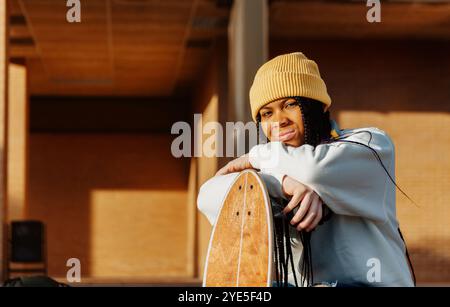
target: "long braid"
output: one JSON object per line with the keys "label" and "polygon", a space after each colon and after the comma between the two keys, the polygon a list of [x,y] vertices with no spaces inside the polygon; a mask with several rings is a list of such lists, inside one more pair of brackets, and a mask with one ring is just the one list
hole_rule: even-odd
{"label": "long braid", "polygon": [[[304,143],[315,147],[323,142],[329,141],[331,129],[330,118],[329,112],[323,112],[323,105],[317,101],[309,98],[301,97],[294,97],[301,110],[304,129]],[[312,233],[303,230],[298,233],[303,246],[303,251],[300,263],[300,269],[302,273],[302,285],[305,281],[308,286],[313,285],[314,281],[312,260],[311,239]]]}
{"label": "long braid", "polygon": [[[297,277],[296,277],[290,240],[289,221],[282,211],[286,204],[284,203],[282,199],[271,199],[274,227],[274,250],[276,283],[278,287],[282,286],[287,287],[288,283],[288,273],[289,261],[291,264],[291,268],[294,275],[295,285],[298,287]],[[257,144],[259,144],[260,120],[259,114],[257,117]]]}
{"label": "long braid", "polygon": [[[272,200],[272,208],[274,213],[275,245],[275,259],[276,277],[277,285],[288,286],[288,268],[290,263],[296,287],[298,285],[294,264],[290,236],[290,221],[296,212],[290,212],[287,216],[281,213],[282,209],[287,205],[287,201],[281,200]],[[323,113],[322,104],[312,99],[301,97],[294,97],[301,110],[302,117],[304,128],[304,143],[309,145],[316,146],[323,142],[329,141],[331,128],[329,111]],[[297,233],[303,246],[303,253],[300,261],[301,285],[311,286],[314,282],[313,276],[311,247],[310,243],[312,234],[303,230]],[[261,118],[259,114],[257,117],[257,143],[259,144]]]}
{"label": "long braid", "polygon": [[330,134],[331,128],[329,111],[323,113],[323,108],[322,104],[315,100],[307,98],[301,97],[294,97],[301,110],[302,117],[304,126],[304,144],[311,145],[315,147],[321,143],[330,139]]}

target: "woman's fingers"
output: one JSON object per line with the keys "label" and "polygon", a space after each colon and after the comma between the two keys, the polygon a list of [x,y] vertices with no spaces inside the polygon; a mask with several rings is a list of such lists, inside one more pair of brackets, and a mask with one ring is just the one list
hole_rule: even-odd
{"label": "woman's fingers", "polygon": [[216,172],[215,176],[229,174],[227,173],[239,172],[246,169],[253,168],[249,161],[249,159],[248,154],[246,154],[229,162],[222,168],[218,171]]}
{"label": "woman's fingers", "polygon": [[283,213],[286,215],[296,207],[298,206],[303,197],[305,191],[298,190],[297,192],[293,194],[291,199],[288,204],[287,204],[283,210]]}
{"label": "woman's fingers", "polygon": [[217,172],[215,176],[222,175],[224,175],[238,171],[239,171],[236,166],[236,162],[234,160],[228,163]]}
{"label": "woman's fingers", "polygon": [[301,221],[297,227],[297,231],[298,229],[300,231],[304,229],[307,230],[307,229],[315,227],[314,222],[317,218],[321,212],[318,205],[320,202],[318,195],[314,193],[313,197],[312,198],[311,205],[305,218]]}
{"label": "woman's fingers", "polygon": [[316,217],[308,227],[307,225],[306,231],[309,232],[315,229],[321,220],[322,219],[323,211],[322,206],[322,202],[319,197],[318,208],[318,212]]}
{"label": "woman's fingers", "polygon": [[216,172],[215,176],[221,175],[225,175],[225,174],[229,173],[229,164],[226,165],[220,169],[218,169],[220,170]]}
{"label": "woman's fingers", "polygon": [[313,193],[306,193],[306,194],[301,201],[300,207],[294,216],[290,221],[291,225],[295,225],[301,221],[310,208],[313,195]]}
{"label": "woman's fingers", "polygon": [[314,196],[311,196],[309,207],[306,213],[304,214],[305,216],[297,226],[297,230],[300,231],[306,228],[316,217],[317,212],[314,204]]}

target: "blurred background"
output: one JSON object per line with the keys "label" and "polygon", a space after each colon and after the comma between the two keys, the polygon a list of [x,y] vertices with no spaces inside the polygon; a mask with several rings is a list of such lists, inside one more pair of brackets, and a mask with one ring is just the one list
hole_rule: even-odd
{"label": "blurred background", "polygon": [[[396,148],[396,182],[419,206],[397,193],[398,216],[412,259],[419,285],[450,284],[450,196],[447,192],[450,186],[450,1],[381,1],[381,22],[368,22],[366,15],[371,8],[365,1],[209,0],[81,0],[81,22],[68,22],[67,15],[71,8],[65,0],[7,0],[0,3],[0,217],[5,227],[0,232],[1,246],[2,280],[32,266],[31,262],[42,262],[44,271],[53,278],[66,281],[68,258],[80,259],[82,284],[200,285],[211,226],[195,207],[198,188],[226,162],[225,158],[174,158],[170,151],[172,140],[171,127],[177,120],[194,124],[194,112],[203,114],[203,122],[250,121],[248,91],[257,68],[267,60],[283,53],[300,51],[317,62],[333,102],[331,113],[342,128],[377,126],[393,138]],[[37,255],[20,256],[21,244],[36,244]]]}

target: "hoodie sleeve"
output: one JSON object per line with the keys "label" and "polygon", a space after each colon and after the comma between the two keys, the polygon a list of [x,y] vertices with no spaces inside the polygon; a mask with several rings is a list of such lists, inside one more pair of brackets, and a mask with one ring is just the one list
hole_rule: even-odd
{"label": "hoodie sleeve", "polygon": [[[197,200],[197,207],[207,218],[211,225],[213,226],[220,212],[221,207],[231,185],[239,174],[238,172],[219,176],[215,176],[206,181],[200,188]],[[281,175],[276,173],[260,173],[259,174],[264,182],[270,196],[279,198],[280,197],[286,198],[282,191],[280,182],[281,180]]]}
{"label": "hoodie sleeve", "polygon": [[[368,148],[362,145],[348,142],[335,142],[316,146],[304,145],[297,147],[287,146],[280,142],[272,142],[265,144],[257,145],[251,149],[249,155],[252,166],[259,169],[263,172],[275,172],[282,175],[287,175],[312,188],[332,211],[337,214],[363,217],[381,222],[387,221],[385,203],[386,189],[394,187],[385,171],[373,152]],[[393,177],[394,164],[394,149],[392,141],[383,131],[375,128],[368,128],[356,131],[344,140],[362,143],[368,145],[376,151],[380,157],[383,164]]]}

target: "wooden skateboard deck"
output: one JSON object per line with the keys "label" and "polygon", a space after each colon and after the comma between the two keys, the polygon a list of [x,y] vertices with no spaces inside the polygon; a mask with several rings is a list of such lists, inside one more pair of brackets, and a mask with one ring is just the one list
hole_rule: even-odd
{"label": "wooden skateboard deck", "polygon": [[238,175],[230,187],[223,202],[220,212],[211,234],[204,272],[203,286],[228,287],[266,287],[272,285],[273,259],[273,245],[272,214],[269,196],[264,183],[257,173],[253,170],[245,170]]}

